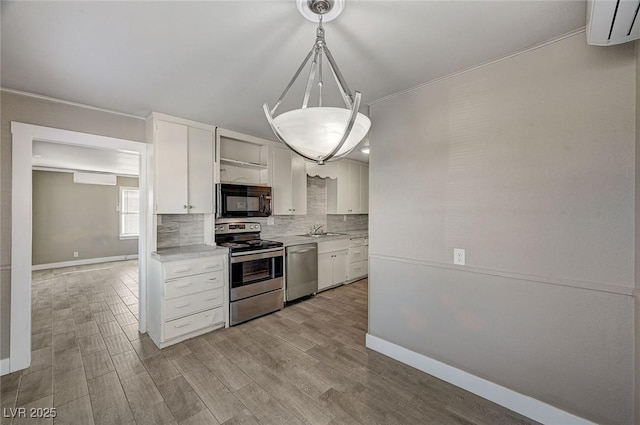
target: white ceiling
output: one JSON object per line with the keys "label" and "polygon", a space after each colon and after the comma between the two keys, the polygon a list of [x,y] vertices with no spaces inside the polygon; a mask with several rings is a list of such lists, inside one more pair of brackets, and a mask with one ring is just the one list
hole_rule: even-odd
{"label": "white ceiling", "polygon": [[88,171],[108,173],[112,174],[130,176],[139,176],[139,155],[135,153],[84,147],[39,141],[33,141],[33,154],[32,165],[35,167],[65,170]]}
{"label": "white ceiling", "polygon": [[[298,14],[295,0],[172,2],[67,2],[57,1],[31,2],[2,0],[1,41],[2,87],[47,96],[144,117],[156,111],[204,122],[273,140],[261,108],[264,101],[273,105],[315,40],[315,25]],[[362,91],[364,104],[455,72],[517,52],[580,28],[585,24],[585,1],[523,1],[365,1],[347,0],[344,11],[338,19],[325,25],[327,42],[351,89]],[[298,105],[302,96],[300,92],[292,92],[279,112]],[[325,88],[325,103],[340,105],[339,96],[328,96]]]}

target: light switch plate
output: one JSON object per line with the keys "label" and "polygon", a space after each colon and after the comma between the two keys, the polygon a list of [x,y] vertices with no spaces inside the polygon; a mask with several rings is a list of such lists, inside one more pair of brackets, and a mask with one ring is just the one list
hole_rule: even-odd
{"label": "light switch plate", "polygon": [[456,265],[465,265],[465,249],[454,248],[454,256],[453,263]]}

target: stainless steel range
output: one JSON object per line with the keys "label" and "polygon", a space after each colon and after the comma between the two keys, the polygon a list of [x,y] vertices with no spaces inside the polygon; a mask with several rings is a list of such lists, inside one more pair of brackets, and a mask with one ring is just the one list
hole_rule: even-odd
{"label": "stainless steel range", "polygon": [[215,225],[215,240],[218,245],[228,247],[230,254],[230,326],[235,325],[266,314],[282,309],[284,305],[284,279],[283,274],[284,266],[284,249],[282,243],[260,239],[260,224],[252,222],[236,222]]}

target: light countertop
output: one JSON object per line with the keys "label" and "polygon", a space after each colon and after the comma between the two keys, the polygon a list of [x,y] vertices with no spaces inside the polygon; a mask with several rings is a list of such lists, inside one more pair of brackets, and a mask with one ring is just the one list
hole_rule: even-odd
{"label": "light countertop", "polygon": [[222,255],[228,255],[228,250],[226,247],[214,246],[202,244],[192,245],[159,249],[151,253],[151,257],[161,262],[172,261],[195,258]]}
{"label": "light countertop", "polygon": [[[173,261],[219,255],[228,255],[228,249],[224,247],[199,244],[197,245],[192,245],[159,249],[151,253],[151,257],[161,262]],[[354,230],[350,231],[335,232],[342,234],[334,236],[326,236],[315,238],[307,236],[292,235],[277,237],[266,237],[265,239],[282,242],[285,246],[291,246],[314,242],[319,242],[344,239],[350,239],[368,236],[368,230]]]}
{"label": "light countertop", "polygon": [[265,239],[276,241],[283,242],[285,247],[288,246],[298,245],[307,243],[329,241],[343,239],[349,239],[368,236],[368,230],[354,230],[350,231],[346,231],[336,232],[342,235],[317,237],[317,238],[307,236],[293,235],[278,237],[266,237]]}

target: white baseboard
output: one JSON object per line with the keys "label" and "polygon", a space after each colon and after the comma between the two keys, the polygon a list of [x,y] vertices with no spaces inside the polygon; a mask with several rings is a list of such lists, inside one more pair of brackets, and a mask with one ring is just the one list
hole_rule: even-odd
{"label": "white baseboard", "polygon": [[0,376],[3,376],[10,373],[10,358],[0,359]]}
{"label": "white baseboard", "polygon": [[367,333],[366,338],[366,347],[406,364],[509,409],[544,424],[583,425],[595,425],[594,423],[533,398],[519,393],[461,370]]}
{"label": "white baseboard", "polygon": [[91,264],[95,264],[109,262],[131,260],[138,258],[138,254],[131,254],[129,255],[124,255],[108,257],[95,258],[62,262],[35,265],[31,266],[33,271],[68,267]]}

